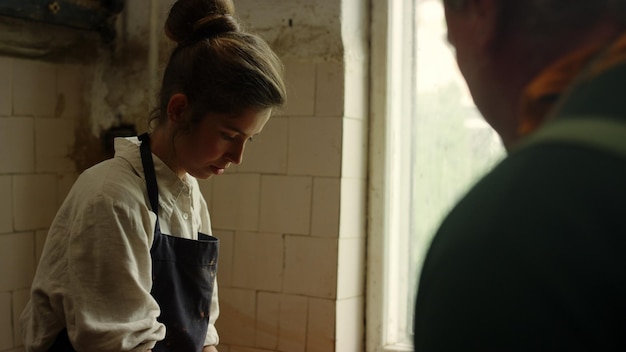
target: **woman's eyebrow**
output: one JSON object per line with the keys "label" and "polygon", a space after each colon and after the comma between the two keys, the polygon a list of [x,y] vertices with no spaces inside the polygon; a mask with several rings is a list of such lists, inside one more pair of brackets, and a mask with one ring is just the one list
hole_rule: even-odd
{"label": "woman's eyebrow", "polygon": [[254,133],[256,134],[250,135],[246,134],[245,132],[238,128],[233,126],[227,125],[226,124],[225,128],[236,132],[241,135],[248,137],[252,137],[257,135],[260,133]]}
{"label": "woman's eyebrow", "polygon": [[227,129],[237,132],[237,133],[245,135],[245,133],[240,129],[234,126],[230,125],[225,125],[224,127]]}

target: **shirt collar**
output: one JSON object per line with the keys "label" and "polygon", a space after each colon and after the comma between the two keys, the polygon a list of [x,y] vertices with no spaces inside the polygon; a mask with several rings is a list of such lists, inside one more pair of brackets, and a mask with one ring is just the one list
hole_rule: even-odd
{"label": "shirt collar", "polygon": [[[191,181],[191,175],[185,174],[182,180],[160,159],[156,155],[152,154],[159,193],[160,206],[163,206],[170,213],[177,198],[183,192],[189,193]],[[125,159],[133,168],[138,175],[145,181],[145,176],[140,153],[139,147],[141,143],[137,137],[123,137],[121,138],[115,138],[114,142],[115,150],[115,157],[119,157]]]}

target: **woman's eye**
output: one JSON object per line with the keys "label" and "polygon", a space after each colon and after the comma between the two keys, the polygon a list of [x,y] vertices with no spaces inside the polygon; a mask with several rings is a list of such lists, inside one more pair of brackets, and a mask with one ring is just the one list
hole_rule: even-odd
{"label": "woman's eye", "polygon": [[234,136],[227,134],[223,133],[222,136],[225,140],[231,141],[235,140],[236,136]]}

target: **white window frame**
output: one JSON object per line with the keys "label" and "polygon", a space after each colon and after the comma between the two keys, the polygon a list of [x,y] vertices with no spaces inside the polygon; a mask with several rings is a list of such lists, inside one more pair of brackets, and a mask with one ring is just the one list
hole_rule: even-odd
{"label": "white window frame", "polygon": [[[374,0],[372,4],[370,157],[368,211],[368,254],[366,328],[366,352],[399,352],[412,351],[412,325],[413,305],[421,264],[434,231],[446,213],[471,185],[494,165],[504,153],[499,137],[481,117],[458,70],[446,65],[455,64],[453,53],[440,46],[438,40],[445,38],[433,21],[441,18],[443,9],[432,7],[428,3],[442,0]],[[439,104],[434,110],[425,103],[433,92],[442,97],[450,83],[454,87],[458,82],[461,94],[444,97],[448,103]],[[451,131],[455,137],[444,149],[437,149],[437,138],[448,138]],[[439,124],[427,117],[442,116],[441,121],[453,121],[454,125]],[[443,164],[426,158],[430,164],[424,165],[424,155],[434,154]],[[422,185],[415,183],[417,176],[413,168],[420,168]],[[433,145],[428,144],[431,137],[435,137]],[[425,56],[416,56],[422,49]],[[459,138],[458,132],[467,138]],[[421,76],[417,81],[418,69]],[[431,36],[442,35],[439,39]]]}
{"label": "white window frame", "polygon": [[[403,99],[414,99],[414,79],[405,77],[415,72],[400,72],[406,66],[403,60],[413,60],[413,52],[402,52],[415,49],[413,45],[402,45],[407,41],[413,41],[414,30],[397,35],[403,26],[413,26],[414,1],[398,0],[376,0],[372,2],[371,51],[371,97],[369,195],[368,258],[366,346],[367,352],[392,352],[413,351],[412,343],[405,338],[410,323],[407,310],[407,302],[398,302],[394,297],[393,292],[414,292],[415,288],[410,284],[416,280],[408,277],[410,262],[407,251],[402,249],[408,242],[409,230],[406,223],[397,219],[407,210],[411,192],[401,188],[407,184],[409,173],[401,172],[401,166],[410,162],[410,147],[402,146],[399,142],[403,134],[411,132],[412,111],[405,111],[407,104],[397,104]],[[390,253],[395,253],[390,261]]]}

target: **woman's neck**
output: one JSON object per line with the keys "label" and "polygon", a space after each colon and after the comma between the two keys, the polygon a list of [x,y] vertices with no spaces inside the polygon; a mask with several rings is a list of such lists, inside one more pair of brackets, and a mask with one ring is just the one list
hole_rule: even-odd
{"label": "woman's neck", "polygon": [[151,152],[155,155],[162,161],[182,180],[186,172],[178,164],[175,152],[174,141],[174,136],[169,129],[157,127],[151,134]]}

